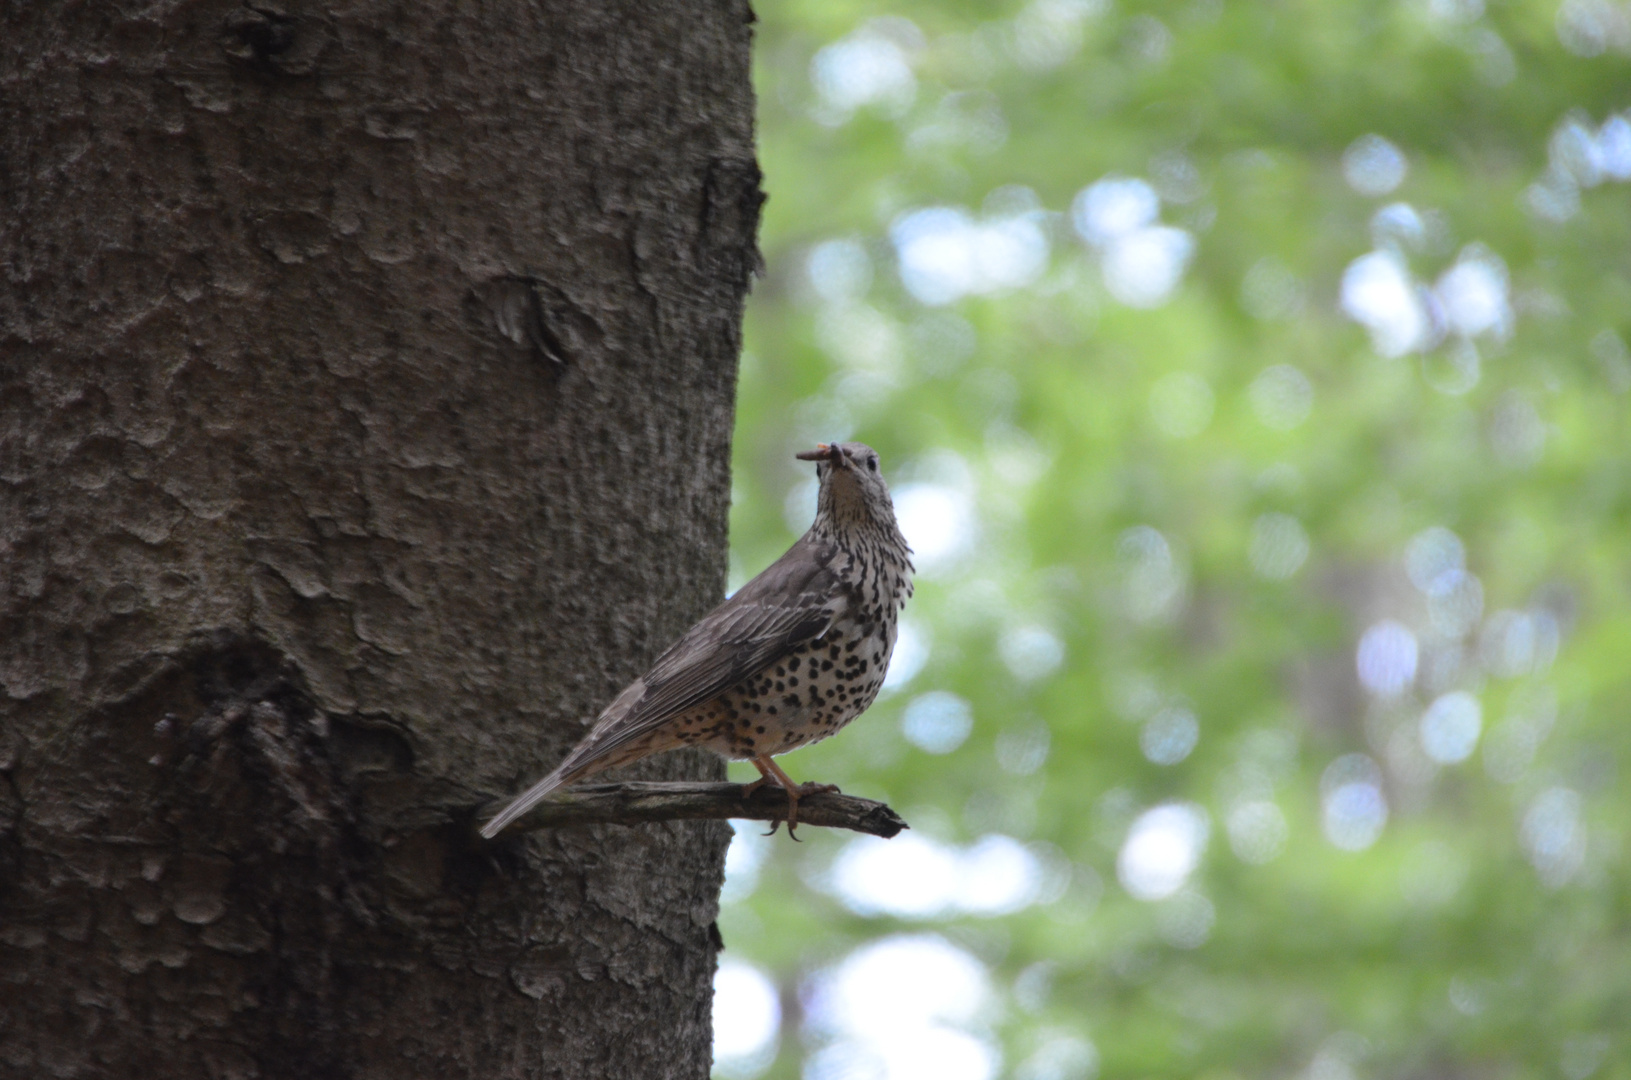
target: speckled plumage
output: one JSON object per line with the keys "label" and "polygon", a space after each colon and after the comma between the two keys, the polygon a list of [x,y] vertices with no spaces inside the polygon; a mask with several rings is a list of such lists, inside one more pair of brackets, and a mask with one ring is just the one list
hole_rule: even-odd
{"label": "speckled plumage", "polygon": [[730,758],[753,760],[765,780],[774,779],[790,793],[790,824],[795,824],[799,792],[771,758],[833,734],[867,708],[880,690],[894,644],[898,612],[912,593],[910,551],[898,527],[876,453],[862,443],[825,445],[799,457],[816,461],[820,486],[816,517],[809,531],[784,555],[684,634],[637,680],[619,694],[562,764],[488,823],[481,832],[490,838],[558,787],[656,753],[684,746],[704,746]]}

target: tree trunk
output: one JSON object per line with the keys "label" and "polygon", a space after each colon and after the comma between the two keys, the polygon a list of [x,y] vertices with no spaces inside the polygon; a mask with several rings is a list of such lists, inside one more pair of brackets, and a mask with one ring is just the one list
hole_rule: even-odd
{"label": "tree trunk", "polygon": [[[612,694],[722,594],[735,366],[759,208],[745,3],[606,6],[564,0],[486,5],[366,0],[310,7],[162,1],[154,6],[10,4],[0,25],[0,689],[0,1074],[33,1077],[704,1077],[708,1072],[716,900],[728,830],[720,821],[577,827],[479,844],[472,814],[548,770]],[[699,752],[657,758],[633,774],[718,779],[722,766]]]}

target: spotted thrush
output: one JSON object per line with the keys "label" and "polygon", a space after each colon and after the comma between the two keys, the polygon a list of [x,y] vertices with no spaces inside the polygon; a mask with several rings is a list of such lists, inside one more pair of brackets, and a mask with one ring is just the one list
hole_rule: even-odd
{"label": "spotted thrush", "polygon": [[912,593],[910,550],[898,526],[876,453],[867,445],[852,442],[824,445],[796,456],[816,462],[819,488],[816,516],[809,530],[779,559],[697,623],[605,708],[585,737],[554,770],[492,819],[481,831],[490,839],[554,790],[597,773],[675,748],[700,745],[732,759],[753,761],[762,776],[749,789],[771,780],[787,791],[789,831],[796,828],[799,797],[830,787],[794,783],[772,758],[833,734],[872,704],[882,684],[896,637],[898,612]]}

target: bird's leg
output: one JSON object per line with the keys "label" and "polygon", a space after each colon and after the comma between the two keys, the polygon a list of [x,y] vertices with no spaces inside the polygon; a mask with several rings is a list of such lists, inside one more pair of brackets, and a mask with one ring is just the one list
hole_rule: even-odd
{"label": "bird's leg", "polygon": [[[788,819],[789,834],[796,842],[796,828],[798,821],[798,801],[802,791],[768,754],[761,754],[752,759],[761,773],[761,782],[773,779],[786,791],[789,803]],[[768,835],[775,833],[776,824],[772,828]]]}
{"label": "bird's leg", "polygon": [[[784,770],[779,767],[769,755],[760,755],[752,759],[761,774],[761,779],[754,782],[744,791],[744,796],[773,778],[787,792],[789,803],[788,823],[790,836],[796,841],[796,827],[798,823],[798,800],[805,795],[840,791],[836,785],[807,782],[801,785],[794,783]],[[778,823],[774,823],[769,835],[774,834]]]}
{"label": "bird's leg", "polygon": [[[759,779],[742,785],[741,797],[745,799],[749,797],[767,782],[773,778],[771,774],[765,771],[761,765],[760,769],[761,775]],[[758,761],[752,762],[758,767]]]}
{"label": "bird's leg", "polygon": [[[747,797],[771,780],[775,780],[779,786],[786,788],[789,792],[794,819],[796,822],[796,800],[791,791],[790,782],[783,771],[775,765],[768,755],[761,755],[751,759],[761,775],[759,779],[743,786],[743,798]],[[763,835],[771,836],[779,829],[780,821],[773,821],[771,829]],[[790,835],[797,839],[790,825]]]}

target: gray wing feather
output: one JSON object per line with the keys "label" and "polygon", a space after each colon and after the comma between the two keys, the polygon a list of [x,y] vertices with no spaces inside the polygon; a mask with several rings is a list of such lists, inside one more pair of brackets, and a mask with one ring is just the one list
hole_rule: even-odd
{"label": "gray wing feather", "polygon": [[625,693],[604,712],[581,749],[596,757],[644,734],[686,710],[710,700],[778,660],[803,642],[822,636],[848,601],[829,565],[835,550],[805,538],[747,585],[696,624],[658,658],[641,681],[645,691],[636,697]]}
{"label": "gray wing feather", "polygon": [[807,534],[778,560],[694,626],[661,655],[646,674],[623,691],[599,717],[590,733],[551,774],[517,799],[481,831],[489,838],[554,790],[576,778],[601,759],[685,711],[710,700],[784,656],[799,645],[824,634],[847,605],[848,597],[830,566],[837,548],[816,542]]}

